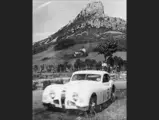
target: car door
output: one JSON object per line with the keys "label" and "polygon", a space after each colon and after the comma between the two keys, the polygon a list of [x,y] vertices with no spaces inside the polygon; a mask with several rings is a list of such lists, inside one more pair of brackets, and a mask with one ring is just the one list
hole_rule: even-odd
{"label": "car door", "polygon": [[104,89],[103,92],[103,102],[105,102],[110,99],[111,95],[110,97],[111,93],[111,85],[109,81],[110,81],[110,78],[108,74],[104,74],[103,77],[103,82],[102,80]]}

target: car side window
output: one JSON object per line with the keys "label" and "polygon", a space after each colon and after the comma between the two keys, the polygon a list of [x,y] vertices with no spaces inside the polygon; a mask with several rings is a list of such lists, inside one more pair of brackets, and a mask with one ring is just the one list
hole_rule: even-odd
{"label": "car side window", "polygon": [[104,74],[103,79],[103,83],[108,82],[109,82],[110,78],[108,74]]}

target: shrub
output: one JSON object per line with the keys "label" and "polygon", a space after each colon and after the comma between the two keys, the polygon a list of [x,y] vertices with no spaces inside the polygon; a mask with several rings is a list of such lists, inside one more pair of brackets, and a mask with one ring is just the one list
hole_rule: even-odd
{"label": "shrub", "polygon": [[43,84],[43,89],[44,89],[49,85],[51,84],[51,81],[44,81]]}
{"label": "shrub", "polygon": [[37,89],[37,85],[38,83],[37,82],[33,82],[32,89],[32,90],[36,90]]}

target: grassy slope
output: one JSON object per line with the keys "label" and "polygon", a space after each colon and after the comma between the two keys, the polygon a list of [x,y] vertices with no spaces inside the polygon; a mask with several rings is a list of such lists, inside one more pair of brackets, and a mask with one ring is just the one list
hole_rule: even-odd
{"label": "grassy slope", "polygon": [[[103,55],[97,55],[97,53],[93,52],[92,53],[93,48],[94,48],[101,42],[102,42],[101,40],[95,41],[93,40],[95,39],[88,38],[92,40],[90,41],[94,41],[90,43],[80,43],[79,41],[83,41],[83,40],[88,42],[89,41],[88,39],[84,40],[85,39],[77,40],[77,41],[79,42],[74,45],[68,48],[57,51],[54,50],[54,45],[47,50],[37,54],[33,55],[33,64],[50,64],[54,63],[58,64],[59,63],[63,63],[66,59],[65,55],[69,55],[75,53],[73,52],[78,51],[83,45],[86,48],[89,53],[89,56],[85,58],[80,58],[83,60],[87,58],[92,59],[94,59],[98,61],[103,61],[104,59]],[[126,58],[126,52],[118,52],[114,54],[121,57],[125,60]],[[111,33],[115,36],[121,35],[121,33],[119,32],[110,31],[106,33]],[[45,61],[42,61],[40,60],[46,57],[50,58],[49,59]],[[72,63],[77,59],[69,59],[69,62]]]}
{"label": "grassy slope", "polygon": [[[92,50],[97,44],[97,42],[93,42],[95,43],[79,44],[77,44],[67,49],[62,50],[58,51],[54,51],[53,48],[50,48],[46,51],[39,53],[35,55],[33,55],[33,64],[48,64],[57,63],[55,64],[61,63],[65,61],[65,58],[62,57],[65,55],[69,55],[74,53],[74,51],[77,51],[83,46],[88,50],[89,54],[87,57],[83,58],[81,58],[81,60],[90,59],[95,59],[97,61],[103,61],[104,59],[103,55],[99,55],[95,52],[92,52]],[[122,57],[125,61],[126,58],[126,52],[116,52],[114,55]],[[48,57],[51,59],[44,61],[42,61],[40,60],[46,57]],[[69,59],[70,64],[71,63],[75,63],[73,62],[77,59],[76,58],[74,59]]]}

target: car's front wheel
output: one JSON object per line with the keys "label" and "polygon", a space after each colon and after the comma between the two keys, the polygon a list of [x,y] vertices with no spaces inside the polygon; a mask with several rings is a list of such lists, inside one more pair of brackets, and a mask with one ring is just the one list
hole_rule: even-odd
{"label": "car's front wheel", "polygon": [[89,107],[88,113],[92,115],[95,115],[96,111],[97,103],[97,97],[95,96],[93,96],[90,98]]}
{"label": "car's front wheel", "polygon": [[52,110],[56,108],[52,105],[50,104],[43,103],[44,108],[47,110]]}

